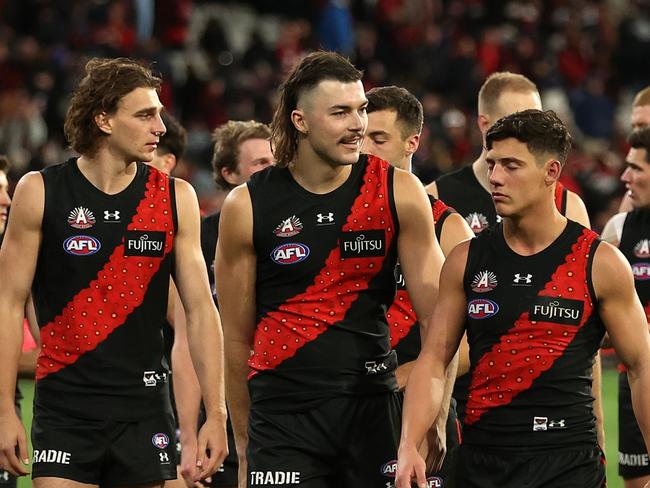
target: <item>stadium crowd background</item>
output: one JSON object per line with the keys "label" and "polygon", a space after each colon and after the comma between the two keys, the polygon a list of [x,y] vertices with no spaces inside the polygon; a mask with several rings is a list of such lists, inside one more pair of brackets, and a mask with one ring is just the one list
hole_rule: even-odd
{"label": "stadium crowd background", "polygon": [[[62,162],[72,155],[63,137],[63,120],[70,94],[89,56],[128,56],[153,65],[164,79],[161,100],[188,130],[188,148],[175,173],[194,184],[206,214],[217,209],[222,199],[211,176],[212,129],[230,119],[269,122],[278,95],[276,89],[292,64],[305,53],[320,47],[344,52],[365,74],[365,88],[393,84],[407,87],[423,102],[426,120],[420,147],[413,160],[415,171],[426,184],[442,173],[471,162],[480,152],[481,137],[475,123],[477,91],[489,73],[506,70],[522,73],[538,84],[545,108],[554,108],[571,128],[575,143],[561,181],[584,198],[595,230],[599,230],[618,207],[623,188],[618,179],[622,171],[632,98],[641,88],[650,85],[650,0],[529,0],[250,0],[246,1],[156,0],[0,0],[0,153],[7,154],[13,164],[9,180],[13,185],[24,172]],[[611,473],[616,471],[616,440],[608,433]],[[615,412],[609,412],[607,421],[616,422]],[[614,389],[605,404],[616,399]]]}
{"label": "stadium crowd background", "polygon": [[650,2],[646,0],[544,0],[517,1],[463,0],[265,0],[233,1],[165,0],[0,0],[0,152],[8,155],[13,163],[12,182],[24,172],[63,161],[68,155],[62,129],[68,98],[88,56],[127,56],[151,63],[164,79],[161,101],[189,130],[189,148],[178,173],[193,183],[207,212],[221,204],[210,174],[211,130],[228,119],[270,121],[278,86],[288,68],[304,53],[319,47],[343,52],[364,71],[366,88],[394,83],[406,87],[421,99],[425,108],[425,127],[420,148],[414,159],[415,171],[426,184],[439,174],[472,161],[479,152],[480,136],[475,123],[477,90],[487,75],[495,71],[508,70],[524,74],[538,84],[546,108],[554,108],[571,127],[576,143],[562,180],[585,199],[594,227],[599,230],[617,206],[622,189],[619,182],[632,94],[650,83]]}

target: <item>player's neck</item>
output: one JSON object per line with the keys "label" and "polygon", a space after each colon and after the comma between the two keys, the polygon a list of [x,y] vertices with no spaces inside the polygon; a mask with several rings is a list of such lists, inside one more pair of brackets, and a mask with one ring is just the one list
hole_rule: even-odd
{"label": "player's neck", "polygon": [[97,153],[91,157],[83,155],[77,160],[78,167],[82,174],[99,190],[109,195],[116,194],[124,190],[131,182],[135,176],[137,168],[137,164],[133,162],[128,163],[113,157],[105,150],[100,149]]}
{"label": "player's neck", "polygon": [[298,151],[297,156],[294,162],[290,163],[289,169],[295,181],[306,190],[312,193],[319,194],[324,194],[329,193],[335,190],[345,183],[351,173],[352,165],[335,165],[329,164],[313,153],[306,155],[304,152]]}
{"label": "player's neck", "polygon": [[486,192],[490,193],[490,186],[488,178],[488,170],[487,166],[486,157],[487,152],[483,149],[480,155],[472,164],[472,169],[476,178],[482,187]]}
{"label": "player's neck", "polygon": [[553,243],[564,230],[568,221],[556,208],[553,201],[549,201],[530,208],[522,215],[502,218],[504,237],[509,247],[515,252],[523,256],[527,256],[539,253]]}

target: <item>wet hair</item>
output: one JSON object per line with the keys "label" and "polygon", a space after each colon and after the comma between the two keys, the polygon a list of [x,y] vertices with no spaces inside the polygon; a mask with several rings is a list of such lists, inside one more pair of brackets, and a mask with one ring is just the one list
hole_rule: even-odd
{"label": "wet hair", "polygon": [[631,132],[628,137],[627,140],[631,147],[637,149],[645,149],[646,153],[646,162],[650,163],[650,127],[646,127],[644,128],[638,129]]}
{"label": "wet hair", "polygon": [[152,88],[158,91],[163,81],[147,68],[127,58],[106,59],[102,58],[92,58],[85,66],[85,76],[80,80],[70,102],[65,118],[64,129],[65,135],[71,146],[77,153],[91,156],[95,154],[106,134],[100,130],[95,121],[95,117],[101,113],[112,114],[116,112],[120,100],[136,88]]}
{"label": "wet hair", "polygon": [[502,94],[507,91],[519,93],[538,92],[536,85],[526,77],[520,74],[508,72],[497,72],[490,75],[485,81],[479,90],[478,99],[478,107],[479,113],[494,115],[498,112],[499,108],[498,106],[499,100]]}
{"label": "wet hair", "polygon": [[293,70],[281,88],[281,96],[271,124],[271,132],[272,150],[278,166],[287,166],[295,157],[298,144],[298,131],[293,124],[291,117],[292,111],[296,109],[299,97],[325,79],[343,82],[355,82],[361,80],[363,73],[353,66],[349,60],[337,53],[325,51],[317,51],[306,56]]}
{"label": "wet hair", "polygon": [[489,151],[494,142],[510,138],[514,138],[525,144],[530,152],[537,157],[548,154],[554,155],[563,166],[571,146],[571,136],[566,126],[552,110],[543,111],[534,109],[529,109],[506,116],[498,120],[488,131],[486,135],[486,146]]}
{"label": "wet hair", "polygon": [[162,155],[169,154],[173,154],[177,160],[180,160],[184,154],[187,142],[187,133],[185,129],[178,121],[178,120],[169,113],[165,111],[161,116],[166,129],[165,135],[161,136],[157,148],[157,152]]}
{"label": "wet hair", "polygon": [[633,107],[641,106],[650,105],[650,85],[637,93],[634,99],[633,103]]}
{"label": "wet hair", "polygon": [[215,129],[213,133],[214,149],[212,161],[213,174],[216,184],[224,190],[228,191],[236,186],[225,180],[222,174],[222,169],[226,168],[231,172],[238,172],[239,150],[242,143],[250,139],[263,139],[268,140],[271,136],[271,131],[268,125],[252,120],[247,121],[229,121]]}
{"label": "wet hair", "polygon": [[396,112],[396,121],[400,123],[401,127],[400,132],[403,140],[412,135],[416,135],[421,133],[423,124],[423,108],[421,103],[414,95],[404,88],[395,86],[386,86],[373,88],[366,93],[368,104],[367,112],[370,113],[375,111],[388,110],[392,110]]}

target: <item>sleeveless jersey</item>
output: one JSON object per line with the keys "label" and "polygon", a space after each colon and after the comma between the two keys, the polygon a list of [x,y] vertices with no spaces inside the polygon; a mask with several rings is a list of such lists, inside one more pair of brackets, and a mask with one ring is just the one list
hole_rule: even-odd
{"label": "sleeveless jersey", "polygon": [[220,212],[218,212],[201,218],[201,247],[207,270],[209,282],[213,297],[216,302],[216,286],[214,274],[214,262],[220,216]]}
{"label": "sleeveless jersey", "polygon": [[481,185],[477,179],[470,165],[441,176],[436,181],[439,198],[459,212],[466,220],[476,235],[501,220],[497,215],[491,195]]}
{"label": "sleeveless jersey", "polygon": [[288,168],[271,167],[253,175],[248,184],[252,205],[254,226],[253,237],[257,258],[256,283],[256,327],[253,353],[250,359],[249,389],[254,408],[281,411],[307,409],[319,404],[323,399],[344,395],[358,395],[392,391],[396,389],[394,374],[396,359],[390,347],[389,332],[385,313],[395,294],[394,268],[396,263],[398,222],[393,195],[393,168],[387,163],[373,156],[362,155],[346,181],[336,190],[324,195],[312,194],[295,182]]}
{"label": "sleeveless jersey", "polygon": [[[413,305],[409,297],[399,263],[395,269],[395,280],[397,284],[397,289],[394,300],[386,315],[390,328],[391,347],[396,351],[398,364],[403,364],[415,360],[419,354],[421,347],[421,340],[419,326]],[[431,203],[437,239],[440,241],[445,220],[450,215],[456,211],[452,208],[446,205],[443,201],[428,195]]]}
{"label": "sleeveless jersey", "polygon": [[640,208],[627,213],[623,227],[619,248],[628,260],[631,266],[635,280],[635,287],[646,314],[646,319],[650,324],[650,209],[644,208]]}
{"label": "sleeveless jersey", "polygon": [[593,446],[596,442],[595,419],[592,408],[591,375],[593,361],[605,332],[599,313],[591,279],[592,258],[600,241],[595,233],[569,220],[565,230],[549,247],[532,256],[520,256],[511,250],[504,239],[502,226],[498,225],[471,242],[464,277],[464,287],[467,299],[466,326],[470,347],[471,379],[465,415],[464,441],[472,445],[537,450],[552,449],[569,446]]}
{"label": "sleeveless jersey", "polygon": [[567,199],[567,195],[568,191],[566,187],[559,181],[557,181],[554,194],[555,205],[558,210],[562,215],[566,215]]}
{"label": "sleeveless jersey", "polygon": [[115,195],[105,194],[92,185],[78,169],[76,158],[65,163],[42,170],[45,192],[42,240],[33,285],[33,293],[40,329],[42,348],[37,364],[35,405],[55,408],[81,418],[136,420],[168,409],[168,370],[163,361],[163,344],[161,328],[166,316],[169,280],[172,262],[172,247],[177,225],[174,186],[168,176],[139,162],[134,180],[123,191]]}

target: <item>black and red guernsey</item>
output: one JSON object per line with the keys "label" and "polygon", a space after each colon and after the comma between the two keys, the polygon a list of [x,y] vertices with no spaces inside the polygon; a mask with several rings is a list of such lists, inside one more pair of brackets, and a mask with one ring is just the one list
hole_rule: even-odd
{"label": "black and red guernsey", "polygon": [[635,287],[646,314],[646,319],[650,324],[650,209],[644,208],[640,208],[629,212],[626,216],[622,231],[619,248],[628,260],[632,269],[635,281]]}
{"label": "black and red guernsey", "polygon": [[168,369],[163,360],[163,345],[161,328],[166,316],[169,280],[172,263],[172,248],[177,222],[173,181],[166,175],[139,162],[134,179],[122,192],[114,195],[105,194],[92,185],[79,170],[76,159],[72,159],[63,164],[47,168],[41,172],[44,181],[45,199],[41,245],[33,285],[33,295],[41,333],[42,349],[38,360],[35,405],[57,409],[82,418],[136,420],[168,409]]}
{"label": "black and red guernsey", "polygon": [[502,225],[498,225],[471,241],[464,279],[464,287],[467,299],[466,326],[470,348],[470,385],[464,423],[464,441],[471,445],[540,450],[571,446],[592,446],[596,444],[595,419],[592,408],[591,372],[594,358],[605,332],[591,283],[592,258],[599,242],[595,233],[569,220],[566,228],[550,246],[535,255],[521,256],[511,250],[504,239]]}
{"label": "black and red guernsey", "polygon": [[253,407],[273,411],[302,410],[319,404],[323,399],[345,395],[358,395],[394,391],[397,387],[394,375],[396,364],[395,354],[391,349],[385,313],[393,299],[395,290],[394,274],[398,223],[393,194],[393,168],[387,163],[373,156],[362,155],[344,184],[328,194],[319,195],[308,192],[296,182],[287,168],[271,167],[253,175],[248,185],[252,203],[254,224],[253,239],[257,256],[256,287],[256,325],[249,383]]}
{"label": "black and red guernsey", "polygon": [[[414,308],[409,296],[399,263],[395,269],[395,278],[397,285],[397,289],[394,300],[387,313],[387,318],[390,328],[391,347],[396,351],[399,365],[415,360],[419,354],[421,347],[421,340],[419,326]],[[456,211],[452,208],[446,205],[443,201],[428,194],[431,203],[437,239],[440,243],[442,230],[447,217]]]}

